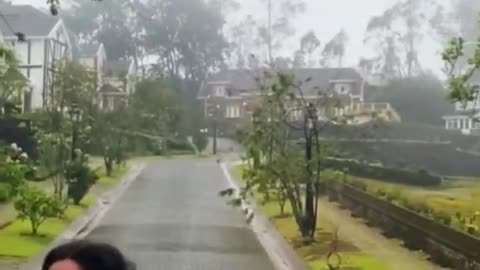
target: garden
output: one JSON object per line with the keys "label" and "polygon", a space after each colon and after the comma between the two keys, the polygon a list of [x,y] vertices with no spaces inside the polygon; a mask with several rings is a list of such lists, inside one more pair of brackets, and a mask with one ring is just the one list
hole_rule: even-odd
{"label": "garden", "polygon": [[[338,237],[339,225],[326,221],[320,214],[317,218],[317,229],[315,241],[310,245],[304,245],[302,237],[297,228],[292,210],[287,202],[282,210],[278,198],[272,197],[266,201],[260,193],[256,192],[253,196],[265,215],[267,216],[279,232],[292,246],[297,253],[306,263],[312,270],[321,270],[328,269],[329,264],[334,266],[338,263],[343,267],[340,269],[371,270],[389,270],[388,266],[381,260],[372,255],[366,254],[353,244]],[[244,171],[245,165],[240,165],[233,168],[233,175],[245,185]]]}

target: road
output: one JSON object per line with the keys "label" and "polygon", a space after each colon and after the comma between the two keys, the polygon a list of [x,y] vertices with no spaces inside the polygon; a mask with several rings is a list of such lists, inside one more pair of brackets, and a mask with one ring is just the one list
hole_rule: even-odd
{"label": "road", "polygon": [[87,238],[93,240],[111,243],[118,247],[132,260],[137,264],[137,269],[146,270],[215,270],[219,269],[240,270],[274,270],[273,266],[261,245],[246,224],[239,210],[226,205],[225,199],[218,197],[218,191],[228,186],[223,174],[217,163],[212,159],[183,159],[163,161],[149,165],[116,203]]}

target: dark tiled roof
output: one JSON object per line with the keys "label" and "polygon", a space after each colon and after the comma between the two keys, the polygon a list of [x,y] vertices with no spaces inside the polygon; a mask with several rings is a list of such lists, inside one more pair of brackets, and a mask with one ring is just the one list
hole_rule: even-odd
{"label": "dark tiled roof", "polygon": [[47,36],[53,28],[58,22],[58,18],[45,13],[29,5],[15,5],[0,3],[0,13],[3,15],[0,19],[0,30],[4,36],[13,36],[16,31],[24,34],[28,39],[28,36]]}
{"label": "dark tiled roof", "polygon": [[[361,75],[353,68],[304,68],[300,69],[291,69],[283,71],[285,73],[294,75],[296,81],[304,81],[303,85],[305,89],[306,94],[310,94],[314,95],[320,91],[325,91],[329,90],[331,81],[340,80],[352,80],[361,83],[363,79]],[[263,80],[265,72],[263,71],[256,71],[244,69],[234,69],[230,70],[223,70],[209,77],[201,87],[199,93],[200,97],[206,96],[208,89],[207,84],[213,82],[226,82],[230,91],[251,91],[259,88],[258,82]],[[309,78],[310,82],[305,82]]]}

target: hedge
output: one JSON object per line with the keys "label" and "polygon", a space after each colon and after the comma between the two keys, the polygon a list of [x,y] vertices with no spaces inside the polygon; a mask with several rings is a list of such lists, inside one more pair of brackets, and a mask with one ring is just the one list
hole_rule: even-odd
{"label": "hedge", "polygon": [[346,160],[329,158],[326,159],[324,164],[326,168],[345,172],[355,176],[380,180],[384,181],[410,185],[423,186],[433,186],[441,184],[442,180],[440,176],[433,175],[425,170],[412,171],[412,170],[374,165],[359,162],[355,160]]}

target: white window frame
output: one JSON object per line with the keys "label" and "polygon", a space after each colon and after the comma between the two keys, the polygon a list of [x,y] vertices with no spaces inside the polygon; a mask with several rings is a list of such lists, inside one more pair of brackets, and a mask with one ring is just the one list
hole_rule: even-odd
{"label": "white window frame", "polygon": [[214,95],[218,97],[222,97],[225,96],[225,85],[214,85],[213,90],[214,88]]}
{"label": "white window frame", "polygon": [[227,105],[226,108],[226,112],[225,117],[228,118],[240,118],[240,106],[238,105]]}

